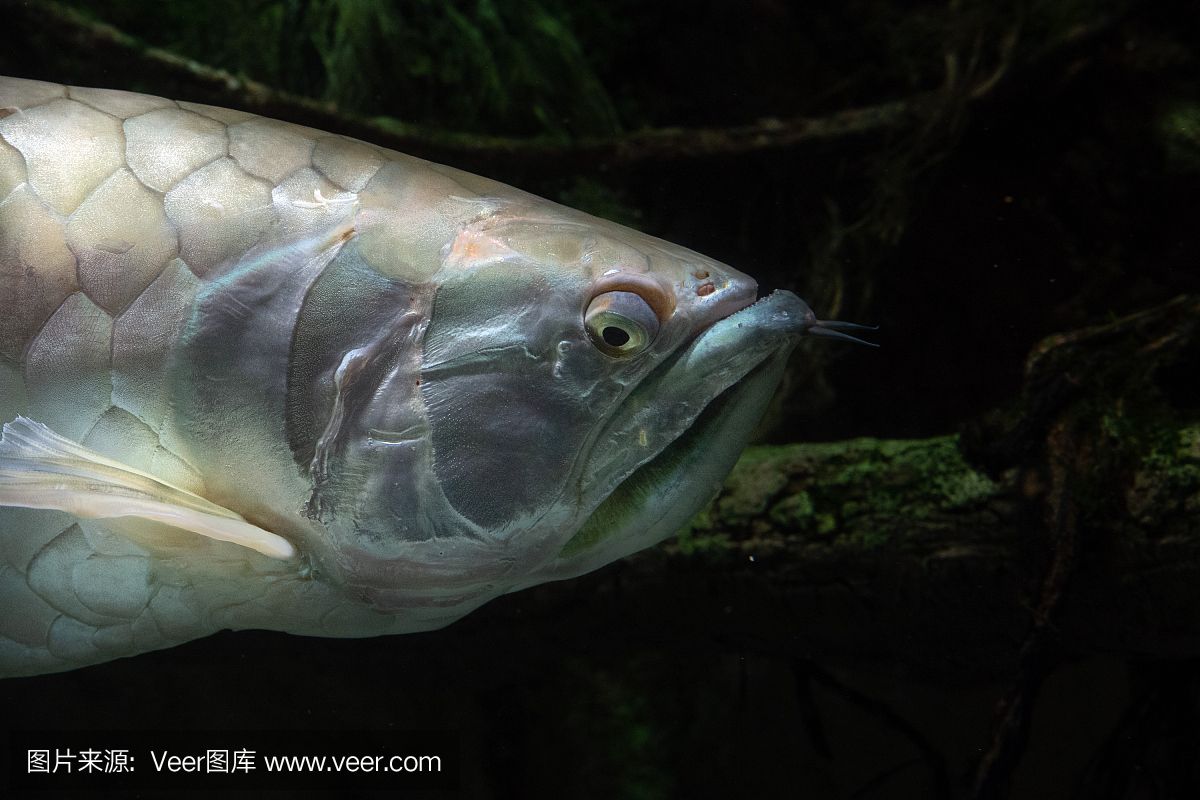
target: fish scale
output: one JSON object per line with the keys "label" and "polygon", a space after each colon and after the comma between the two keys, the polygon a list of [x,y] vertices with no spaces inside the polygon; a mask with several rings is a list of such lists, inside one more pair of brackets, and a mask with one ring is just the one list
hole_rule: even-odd
{"label": "fish scale", "polygon": [[125,92],[0,77],[0,542],[0,676],[63,670],[177,644],[225,628],[267,628],[311,635],[367,636],[440,628],[505,592],[586,572],[667,537],[716,491],[763,412],[797,337],[807,332],[841,335],[847,324],[820,322],[795,295],[779,291],[756,303],[754,280],[701,254],[483,178],[346,138],[233,110]]}
{"label": "fish scale", "polygon": [[[345,190],[338,180],[360,189],[383,161],[375,149],[300,126],[222,109],[111,90],[80,89],[4,77],[0,83],[0,165],[0,297],[3,301],[0,419],[30,416],[95,448],[203,494],[204,480],[164,430],[169,393],[160,378],[176,336],[212,266],[246,251],[280,215],[291,225],[324,209],[318,198],[336,201]],[[19,556],[6,561],[0,587],[6,617],[20,626],[20,635],[0,627],[0,642],[18,664],[16,672],[44,671],[104,655],[98,643],[68,647],[86,631],[89,643],[132,627],[132,622],[80,618],[73,576],[60,574],[41,582],[26,581],[35,559]],[[91,550],[73,525],[51,524],[37,558],[62,550],[89,564],[115,559]],[[29,530],[30,518],[63,516],[44,511],[0,507],[0,531]],[[144,635],[141,649],[153,649],[208,629],[199,621],[168,636]],[[125,574],[147,577],[145,557],[122,556]],[[92,143],[74,158],[61,158],[66,140]],[[28,610],[18,618],[7,613],[21,597]],[[271,205],[274,191],[285,199],[283,215]],[[54,626],[70,625],[73,636],[53,635]],[[67,120],[54,127],[45,123],[43,115]],[[70,601],[55,609],[55,597]]]}
{"label": "fish scale", "polygon": [[[173,343],[170,336],[150,337],[164,328],[177,327],[199,285],[183,288],[175,281],[171,292],[147,298],[146,292],[172,264],[187,268],[200,278],[217,262],[246,251],[275,217],[269,196],[294,173],[317,167],[312,157],[318,141],[324,139],[319,162],[345,182],[361,186],[382,160],[372,149],[297,126],[226,110],[115,91],[83,90],[9,78],[0,83],[0,107],[9,110],[0,127],[7,155],[0,212],[4,230],[2,261],[7,318],[2,338],[9,363],[23,368],[25,383],[48,387],[41,394],[51,395],[57,375],[74,382],[80,375],[110,373],[115,384],[133,368],[119,369],[102,352],[109,349],[118,362],[136,359],[161,360]],[[47,409],[41,416],[75,430],[80,424],[69,418],[98,419],[119,402],[102,405],[95,390],[88,397],[73,396],[69,412],[36,401],[32,409],[0,406],[0,417]],[[91,349],[79,361],[63,365],[44,353],[68,337]],[[105,249],[116,238],[112,220],[133,220],[137,245],[122,253]],[[61,158],[65,140],[93,143],[74,159]],[[43,114],[68,117],[57,135],[47,135]],[[55,251],[52,279],[43,278],[42,257],[29,251]],[[39,349],[37,339],[49,326],[55,345]],[[121,326],[122,313],[130,309],[139,317],[139,324]],[[154,416],[139,405],[123,408],[135,417]],[[303,188],[322,189],[322,181],[314,173]],[[68,258],[76,279],[69,282],[61,273]],[[288,148],[273,147],[279,135],[286,136]],[[324,188],[338,187],[327,177]],[[9,304],[9,298],[34,301]]]}

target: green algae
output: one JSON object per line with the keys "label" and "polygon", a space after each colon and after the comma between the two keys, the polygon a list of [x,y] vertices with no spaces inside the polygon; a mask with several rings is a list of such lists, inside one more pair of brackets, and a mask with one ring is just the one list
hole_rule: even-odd
{"label": "green algae", "polygon": [[964,462],[955,435],[923,440],[885,440],[862,438],[844,442],[755,447],[748,449],[731,473],[720,496],[686,528],[677,543],[686,554],[729,544],[713,531],[759,535],[775,533],[838,539],[838,543],[867,548],[885,547],[905,529],[904,520],[928,520],[959,510],[982,507],[1000,491],[999,485]]}

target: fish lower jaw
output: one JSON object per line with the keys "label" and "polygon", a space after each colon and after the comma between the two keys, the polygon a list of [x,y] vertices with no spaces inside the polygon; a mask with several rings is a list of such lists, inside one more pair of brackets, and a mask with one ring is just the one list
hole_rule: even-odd
{"label": "fish lower jaw", "polygon": [[619,483],[592,512],[583,526],[562,550],[558,558],[522,585],[531,586],[544,581],[575,577],[654,544],[674,534],[717,493],[762,416],[781,377],[790,347],[757,364],[748,375],[713,398],[688,429],[652,458]]}

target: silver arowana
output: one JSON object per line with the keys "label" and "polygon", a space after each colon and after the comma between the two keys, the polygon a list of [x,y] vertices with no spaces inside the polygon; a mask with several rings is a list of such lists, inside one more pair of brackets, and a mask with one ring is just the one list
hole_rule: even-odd
{"label": "silver arowana", "polygon": [[0,449],[0,676],[57,671],[173,645],[223,629],[266,628],[320,636],[364,636],[441,627],[502,593],[583,573],[659,541],[677,529],[717,490],[763,411],[798,337],[850,326],[820,322],[794,294],[779,291],[758,302],[753,279],[697,253],[470,174],[338,136],[235,111],[129,93],[0,78],[0,421],[6,422]]}

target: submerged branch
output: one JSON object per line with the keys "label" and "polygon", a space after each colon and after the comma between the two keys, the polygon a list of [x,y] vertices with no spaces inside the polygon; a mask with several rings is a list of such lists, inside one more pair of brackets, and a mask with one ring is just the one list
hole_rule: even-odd
{"label": "submerged branch", "polygon": [[549,159],[615,166],[649,159],[700,158],[782,148],[912,125],[926,95],[843,111],[827,116],[769,120],[750,125],[701,129],[667,128],[645,130],[617,137],[586,138],[568,142],[547,137],[521,138],[441,131],[387,117],[370,118],[341,111],[336,105],[299,96],[145,43],[110,24],[96,21],[77,10],[51,1],[23,9],[30,23],[80,47],[132,58],[169,75],[186,87],[203,94],[200,99],[360,138],[393,149],[429,156],[473,160],[498,158],[533,163]]}
{"label": "submerged branch", "polygon": [[[1002,83],[1003,69],[961,92],[962,87],[927,92],[822,116],[763,120],[753,124],[713,128],[662,128],[637,131],[620,136],[566,140],[548,137],[519,138],[444,131],[408,123],[392,117],[367,117],[342,111],[335,104],[302,97],[146,43],[112,25],[94,20],[76,9],[52,2],[27,5],[2,1],[33,30],[86,51],[130,60],[166,75],[183,90],[195,93],[192,99],[233,107],[359,138],[400,151],[466,165],[477,165],[499,160],[514,166],[586,165],[591,169],[626,166],[642,162],[734,156],[915,128],[937,116],[940,104],[982,100]],[[1109,28],[1107,20],[1083,30],[1074,31],[1049,52],[1073,49]]]}

